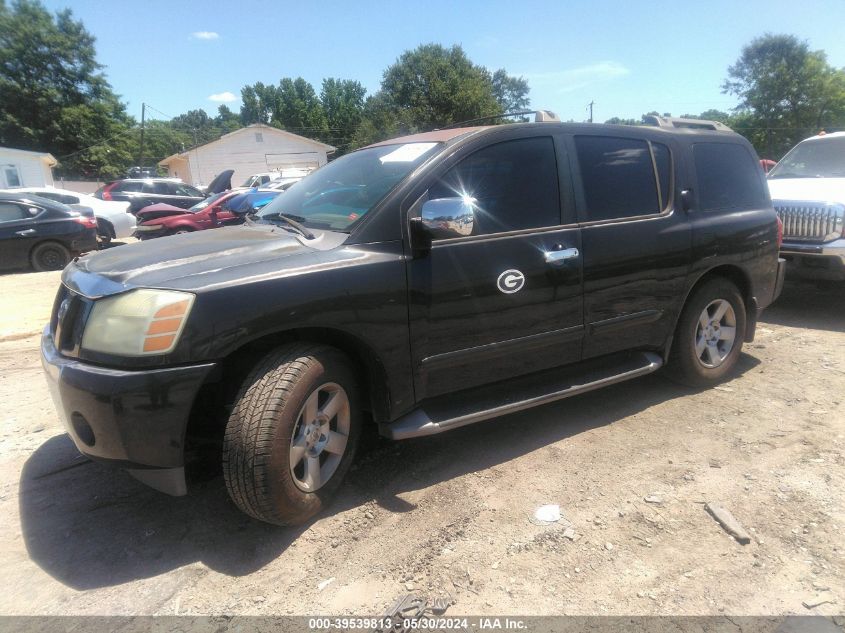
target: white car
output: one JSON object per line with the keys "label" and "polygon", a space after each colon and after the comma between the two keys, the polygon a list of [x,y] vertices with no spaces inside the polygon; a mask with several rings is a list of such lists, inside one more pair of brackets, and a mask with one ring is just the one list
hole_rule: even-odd
{"label": "white car", "polygon": [[8,193],[26,192],[62,203],[78,210],[84,207],[92,209],[97,220],[97,228],[98,238],[103,242],[108,242],[112,239],[118,239],[131,237],[135,230],[136,224],[135,216],[128,212],[130,202],[105,201],[90,195],[55,187],[45,186],[43,187],[20,187],[4,190]]}

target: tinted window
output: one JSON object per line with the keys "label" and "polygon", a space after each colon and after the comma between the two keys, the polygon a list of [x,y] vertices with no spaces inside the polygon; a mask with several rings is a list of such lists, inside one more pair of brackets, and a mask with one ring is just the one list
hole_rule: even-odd
{"label": "tinted window", "polygon": [[203,195],[200,191],[194,188],[187,185],[177,183],[170,186],[174,188],[176,195],[186,196],[193,197],[202,197]]}
{"label": "tinted window", "polygon": [[5,202],[0,202],[0,223],[14,221],[32,217],[23,207],[17,204]]}
{"label": "tinted window", "polygon": [[552,138],[538,137],[500,143],[480,150],[461,161],[429,190],[429,199],[467,196],[474,198],[475,216],[473,235],[485,234],[560,225],[559,191],[556,159]]}
{"label": "tinted window", "polygon": [[721,143],[698,143],[692,146],[698,184],[698,196],[701,209],[707,211],[756,208],[766,206],[762,184],[759,173],[760,167],[745,147],[737,144]]}
{"label": "tinted window", "polygon": [[79,204],[80,200],[78,197],[56,193],[49,191],[39,191],[34,193],[40,197],[45,198],[68,205],[73,204]]}
{"label": "tinted window", "polygon": [[575,141],[589,219],[593,221],[660,213],[657,184],[648,143],[642,140],[593,136],[576,136]]}
{"label": "tinted window", "polygon": [[142,183],[137,181],[124,181],[116,184],[112,191],[123,192],[140,192],[142,189]]}

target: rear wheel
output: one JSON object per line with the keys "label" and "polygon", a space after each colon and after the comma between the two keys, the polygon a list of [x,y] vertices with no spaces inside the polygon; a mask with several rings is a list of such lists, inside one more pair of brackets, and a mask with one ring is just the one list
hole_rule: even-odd
{"label": "rear wheel", "polygon": [[291,525],[304,522],[324,508],[335,494],[352,462],[358,441],[361,417],[355,376],[345,356],[336,349],[320,345],[298,343],[282,347],[265,356],[255,367],[242,386],[227,424],[223,449],[223,468],[226,485],[231,498],[240,509],[258,519],[280,525]]}
{"label": "rear wheel", "polygon": [[682,312],[677,328],[670,359],[671,368],[669,376],[679,382],[692,386],[709,386],[718,382],[731,372],[737,363],[745,336],[746,320],[745,304],[737,287],[726,279],[717,278],[706,282],[692,294]]}
{"label": "rear wheel", "polygon": [[39,272],[46,271],[62,270],[69,262],[71,258],[70,251],[64,246],[57,242],[43,242],[34,247],[30,255],[31,263],[34,269]]}
{"label": "rear wheel", "polygon": [[97,217],[97,238],[101,245],[108,245],[115,236],[115,232],[113,226],[107,221]]}

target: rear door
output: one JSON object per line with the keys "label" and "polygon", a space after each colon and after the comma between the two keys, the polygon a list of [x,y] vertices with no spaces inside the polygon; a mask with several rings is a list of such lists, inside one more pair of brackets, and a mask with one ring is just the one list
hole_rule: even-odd
{"label": "rear door", "polygon": [[[462,197],[474,198],[474,221],[471,235],[434,241],[429,254],[409,260],[410,321],[415,390],[419,400],[580,360],[582,332],[580,233],[574,221],[566,155],[562,147],[549,133],[499,135],[500,141],[463,152],[451,160],[410,212],[418,214],[423,200]],[[567,258],[547,255],[556,251],[567,251]]]}
{"label": "rear door", "polygon": [[583,250],[585,345],[584,359],[627,349],[643,348],[660,349],[672,331],[685,288],[691,260],[691,231],[687,214],[680,208],[676,169],[679,153],[672,137],[659,133],[650,138],[647,133],[577,134],[568,140],[575,156],[576,194]]}

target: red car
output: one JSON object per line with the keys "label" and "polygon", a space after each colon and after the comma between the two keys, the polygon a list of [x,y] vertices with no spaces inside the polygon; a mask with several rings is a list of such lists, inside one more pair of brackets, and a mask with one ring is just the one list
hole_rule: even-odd
{"label": "red car", "polygon": [[215,194],[186,210],[167,204],[156,204],[145,207],[137,213],[138,223],[135,236],[142,240],[242,223],[246,213],[258,210],[282,192],[273,190],[241,189]]}

